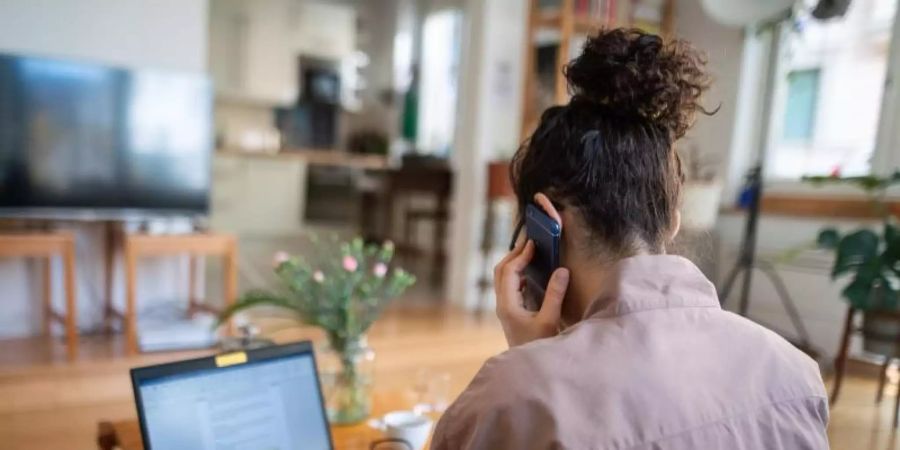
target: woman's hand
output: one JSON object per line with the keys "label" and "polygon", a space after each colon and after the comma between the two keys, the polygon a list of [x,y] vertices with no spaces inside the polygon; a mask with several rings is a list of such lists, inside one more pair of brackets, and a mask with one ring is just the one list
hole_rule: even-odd
{"label": "woman's hand", "polygon": [[496,298],[496,311],[502,325],[507,340],[510,347],[527,343],[534,340],[553,336],[558,333],[562,302],[567,289],[570,275],[567,268],[559,268],[554,271],[550,279],[540,310],[536,312],[526,309],[523,291],[524,283],[523,272],[534,254],[534,242],[530,241],[520,244],[494,267],[494,282]]}

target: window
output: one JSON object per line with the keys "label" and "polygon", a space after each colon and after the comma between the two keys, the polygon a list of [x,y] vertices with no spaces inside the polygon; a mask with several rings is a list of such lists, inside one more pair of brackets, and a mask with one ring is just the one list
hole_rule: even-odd
{"label": "window", "polygon": [[858,0],[853,2],[844,17],[823,21],[810,18],[799,20],[783,40],[778,80],[774,90],[774,114],[767,165],[767,176],[772,179],[796,179],[807,174],[824,174],[838,172],[843,175],[869,174],[873,168],[872,161],[877,151],[887,151],[875,147],[890,51],[891,34],[898,0]]}
{"label": "window", "polygon": [[462,13],[454,8],[431,13],[424,22],[418,110],[420,119],[417,141],[417,150],[423,153],[446,156],[450,153],[453,142],[456,114],[458,69],[462,27]]}
{"label": "window", "polygon": [[818,95],[820,69],[811,69],[790,72],[787,77],[787,95],[783,125],[783,131],[782,140],[790,142],[808,142],[812,139]]}

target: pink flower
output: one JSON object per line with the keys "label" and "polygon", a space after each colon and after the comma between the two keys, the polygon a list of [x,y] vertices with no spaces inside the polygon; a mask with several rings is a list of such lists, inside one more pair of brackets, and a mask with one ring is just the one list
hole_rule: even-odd
{"label": "pink flower", "polygon": [[357,260],[353,257],[347,254],[342,261],[342,265],[345,270],[349,272],[354,272],[358,269],[358,264]]}
{"label": "pink flower", "polygon": [[290,256],[287,252],[279,251],[274,254],[273,259],[273,267],[277,268],[290,260]]}
{"label": "pink flower", "polygon": [[379,278],[383,278],[386,274],[388,270],[386,264],[379,262],[374,266],[373,271],[374,275]]}
{"label": "pink flower", "polygon": [[320,270],[316,270],[313,274],[312,276],[313,280],[317,282],[317,283],[321,283],[324,281],[325,277],[322,271]]}

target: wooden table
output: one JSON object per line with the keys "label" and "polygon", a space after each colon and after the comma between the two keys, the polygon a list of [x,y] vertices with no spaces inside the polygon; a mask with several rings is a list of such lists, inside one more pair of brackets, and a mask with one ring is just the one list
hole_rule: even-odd
{"label": "wooden table", "polygon": [[[140,428],[137,419],[131,419],[114,422],[101,422],[98,427],[97,443],[100,450],[111,450],[117,448],[124,450],[143,450]],[[335,449],[342,450],[368,449],[371,442],[383,437],[381,432],[371,428],[365,421],[356,425],[344,426],[331,426],[331,433]],[[379,417],[390,411],[412,409],[413,403],[410,398],[400,392],[375,392],[373,399],[373,412],[372,417]],[[434,416],[435,422],[438,417]]]}
{"label": "wooden table", "polygon": [[[379,180],[383,191],[364,191],[360,204],[359,225],[367,240],[380,241],[391,239],[397,242],[397,252],[418,258],[424,254],[426,250],[415,241],[418,222],[429,222],[433,225],[430,272],[429,279],[433,287],[438,286],[444,271],[446,259],[446,231],[450,214],[450,198],[452,194],[454,175],[448,164],[443,163],[416,164],[406,165],[396,169],[368,173]],[[394,220],[397,215],[403,218],[403,226],[398,235],[394,227]],[[433,202],[433,206],[420,206],[417,201],[428,198]],[[380,215],[381,221],[374,220]]]}
{"label": "wooden table", "polygon": [[[42,296],[43,334],[51,336],[51,324],[56,321],[65,327],[65,332],[68,358],[73,361],[78,355],[78,341],[76,292],[77,288],[75,280],[76,275],[75,238],[69,233],[22,233],[18,234],[0,234],[0,258],[7,257],[24,257],[39,258],[42,263],[42,281],[43,289]],[[54,256],[60,256],[63,263],[63,282],[66,308],[64,314],[59,314],[53,309],[52,300],[52,284],[51,261]]]}
{"label": "wooden table", "polygon": [[[211,256],[221,257],[223,262],[223,291],[224,297],[220,308],[225,308],[237,299],[237,238],[233,235],[225,233],[204,233],[177,235],[130,234],[124,237],[124,251],[126,286],[126,309],[124,314],[116,314],[109,298],[106,311],[124,319],[124,331],[127,341],[128,352],[133,355],[139,352],[137,333],[137,272],[137,265],[140,258],[152,256],[187,254],[190,258],[188,311],[192,314],[200,310],[218,313],[219,308],[212,308],[194,298],[195,286],[196,258]],[[230,320],[225,330],[231,331]]]}
{"label": "wooden table", "polygon": [[[136,417],[129,368],[152,365],[210,355],[209,351],[126,354],[124,335],[111,336],[89,336],[82,340],[79,360],[69,364],[49,338],[37,337],[19,340],[6,340],[0,343],[0,449],[33,450],[86,449],[97,448],[98,424],[103,421],[115,423],[133,421]],[[450,402],[466,387],[486,360],[508,348],[501,327],[491,315],[481,317],[450,307],[445,308],[428,296],[428,291],[413,289],[407,298],[396,302],[373,327],[368,336],[370,345],[375,352],[374,375],[375,395],[373,401],[376,415],[394,409],[408,409],[415,404],[422,389],[421,377],[439,376],[450,378],[445,397]],[[259,317],[257,323],[266,335],[279,343],[307,340],[320,341],[325,338],[324,333],[312,327],[286,327],[290,322],[282,318]],[[377,432],[367,430],[352,444],[353,429],[340,429],[337,448],[368,449],[362,443]],[[138,442],[138,433],[122,433],[121,440],[127,450],[129,442]]]}

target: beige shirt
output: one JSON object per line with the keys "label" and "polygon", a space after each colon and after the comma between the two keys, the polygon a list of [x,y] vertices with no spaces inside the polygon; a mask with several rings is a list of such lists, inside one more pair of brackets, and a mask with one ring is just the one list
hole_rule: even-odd
{"label": "beige shirt", "polygon": [[676,256],[638,256],[622,261],[618,299],[594,302],[582,321],[557,336],[516,347],[488,360],[468,387],[441,418],[433,439],[433,449],[734,449],[827,449],[828,398],[816,363],[772,331],[720,308],[714,287],[690,261]]}

